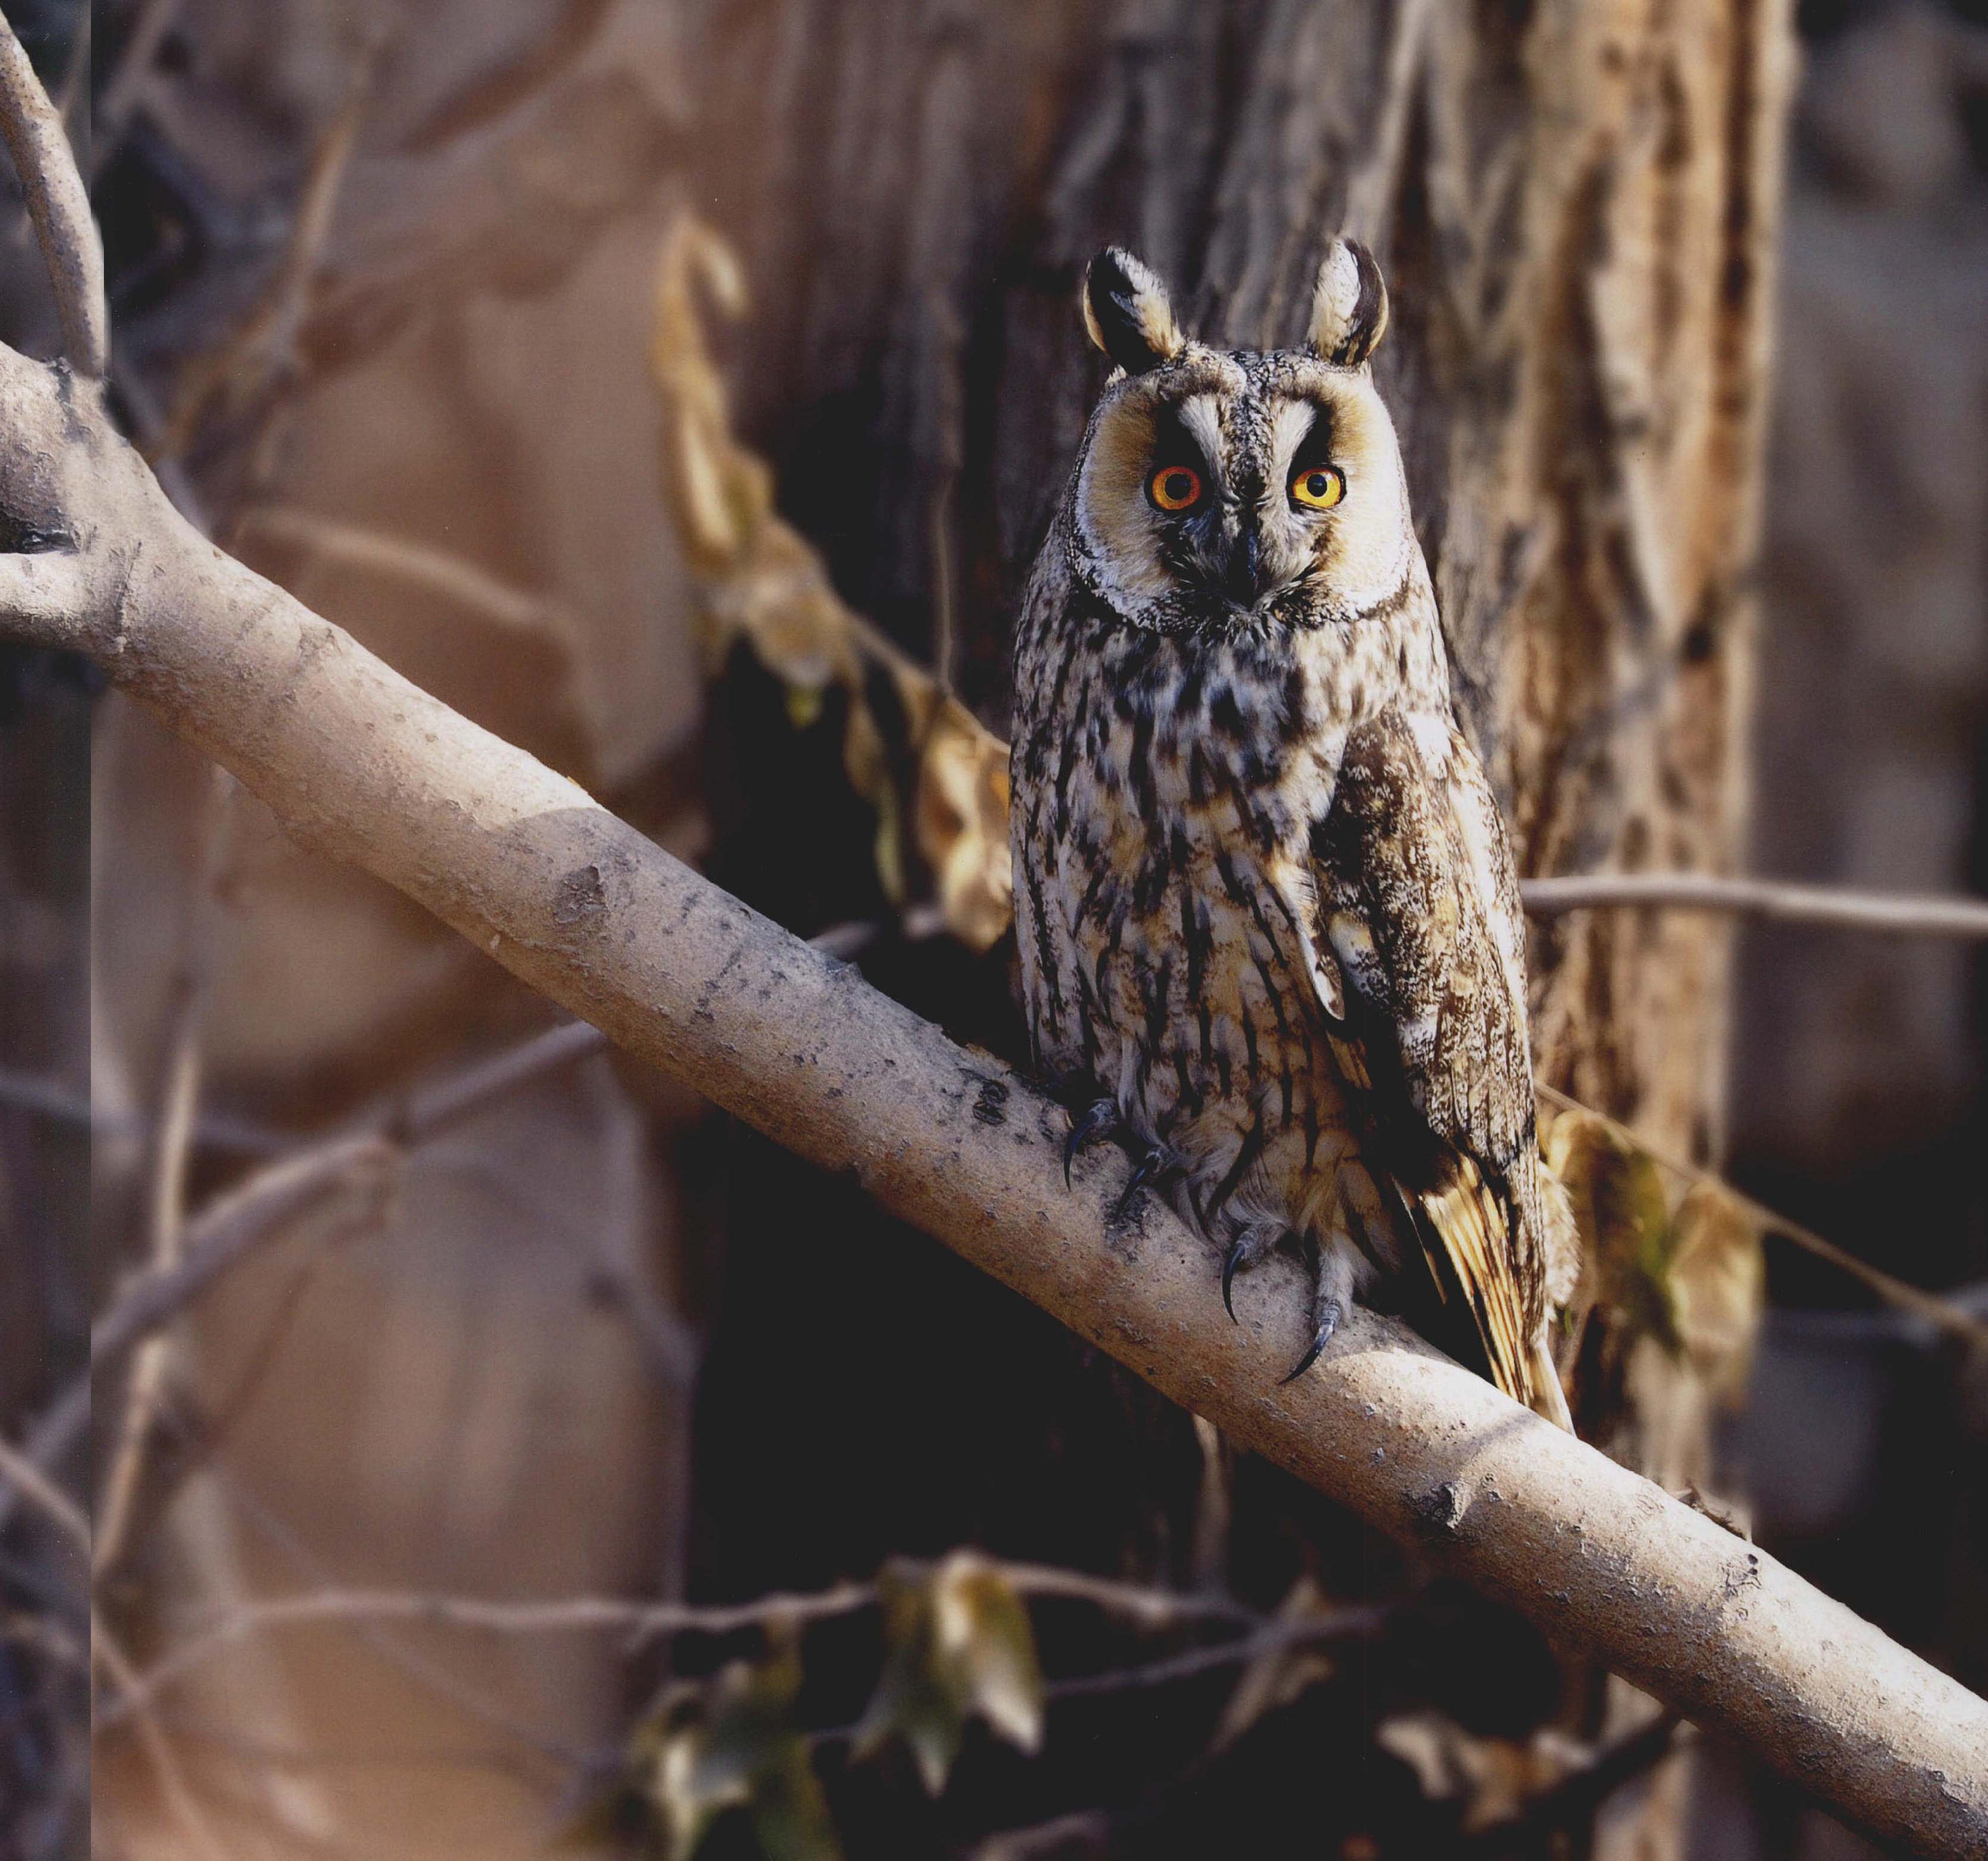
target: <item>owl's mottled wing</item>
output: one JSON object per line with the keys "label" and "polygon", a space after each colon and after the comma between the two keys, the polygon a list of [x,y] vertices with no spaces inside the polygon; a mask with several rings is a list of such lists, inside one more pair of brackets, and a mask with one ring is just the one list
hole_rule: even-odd
{"label": "owl's mottled wing", "polygon": [[1536,1239],[1513,1197],[1533,1193],[1534,1095],[1525,1015],[1522,918],[1510,856],[1482,766],[1448,720],[1388,712],[1349,738],[1332,809],[1313,834],[1313,855],[1327,941],[1350,986],[1351,998],[1333,1045],[1349,1082],[1365,1093],[1381,1160],[1398,1182],[1441,1287],[1460,1289],[1475,1319],[1496,1382],[1510,1394],[1535,1407],[1540,1395],[1534,1347],[1541,1295]]}

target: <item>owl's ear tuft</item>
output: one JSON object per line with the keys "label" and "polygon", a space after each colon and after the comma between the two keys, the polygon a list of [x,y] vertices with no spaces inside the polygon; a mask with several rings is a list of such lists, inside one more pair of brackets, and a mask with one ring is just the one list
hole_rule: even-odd
{"label": "owl's ear tuft", "polygon": [[1353,239],[1335,238],[1320,265],[1313,301],[1310,343],[1324,360],[1337,366],[1354,368],[1366,362],[1381,339],[1388,320],[1388,296],[1377,262],[1364,245]]}
{"label": "owl's ear tuft", "polygon": [[1113,246],[1100,252],[1087,266],[1081,297],[1085,325],[1092,340],[1117,366],[1129,374],[1141,373],[1178,356],[1185,346],[1165,286],[1152,271],[1128,252]]}

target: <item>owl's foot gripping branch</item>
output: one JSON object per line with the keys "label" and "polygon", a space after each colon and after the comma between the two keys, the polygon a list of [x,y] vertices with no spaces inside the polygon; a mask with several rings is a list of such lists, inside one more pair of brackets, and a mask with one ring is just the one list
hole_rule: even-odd
{"label": "owl's foot gripping branch", "polygon": [[[1658,1696],[1710,1732],[1736,1740],[1885,1842],[1926,1856],[1988,1853],[1988,1706],[1753,1547],[1518,1406],[1397,1327],[1354,1311],[1307,1375],[1280,1383],[1305,1344],[1300,1264],[1273,1253],[1235,1287],[1239,1324],[1226,1313],[1205,1245],[1151,1197],[1112,1223],[1127,1165],[1108,1148],[1079,1157],[1065,1187],[1063,1109],[712,886],[595,804],[580,788],[421,692],[333,626],[211,545],[182,521],[109,420],[90,355],[72,373],[0,350],[0,517],[15,553],[0,554],[0,633],[82,654],[263,798],[298,838],[396,884],[550,998],[821,1167],[853,1172],[876,1198],[1101,1346],[1168,1396]],[[73,220],[53,226],[58,251],[86,235]],[[66,214],[63,190],[44,191],[45,213]]]}

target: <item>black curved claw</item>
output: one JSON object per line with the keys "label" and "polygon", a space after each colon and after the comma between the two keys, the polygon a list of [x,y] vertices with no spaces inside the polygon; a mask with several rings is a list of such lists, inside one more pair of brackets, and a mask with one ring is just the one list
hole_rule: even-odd
{"label": "black curved claw", "polygon": [[1232,1304],[1232,1289],[1233,1278],[1245,1254],[1245,1241],[1239,1238],[1232,1244],[1226,1257],[1222,1272],[1222,1288],[1225,1305],[1232,1322],[1236,1322]]}
{"label": "black curved claw", "polygon": [[1148,1150],[1138,1158],[1113,1210],[1113,1221],[1122,1220],[1141,1191],[1159,1174],[1167,1160],[1166,1153],[1156,1147]]}
{"label": "black curved claw", "polygon": [[1342,1309],[1337,1300],[1327,1304],[1321,1313],[1317,1329],[1308,1349],[1293,1370],[1280,1381],[1280,1387],[1290,1383],[1303,1375],[1314,1364],[1334,1332],[1342,1315]]}
{"label": "black curved claw", "polygon": [[1077,1155],[1115,1128],[1119,1117],[1117,1101],[1102,1097],[1091,1103],[1080,1117],[1074,1119],[1063,1147],[1063,1164],[1067,1187],[1070,1186],[1072,1164]]}

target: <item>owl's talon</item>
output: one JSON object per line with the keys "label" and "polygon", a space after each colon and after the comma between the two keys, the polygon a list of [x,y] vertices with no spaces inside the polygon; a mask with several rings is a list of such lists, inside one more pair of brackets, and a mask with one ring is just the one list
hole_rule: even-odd
{"label": "owl's talon", "polygon": [[1091,1103],[1080,1116],[1074,1118],[1063,1148],[1063,1165],[1067,1187],[1070,1187],[1072,1165],[1076,1157],[1091,1145],[1109,1135],[1117,1126],[1119,1114],[1116,1100],[1102,1097]]}
{"label": "owl's talon", "polygon": [[1232,1283],[1236,1271],[1243,1261],[1246,1251],[1245,1241],[1239,1238],[1231,1246],[1226,1258],[1222,1271],[1222,1289],[1225,1306],[1232,1322],[1238,1322],[1232,1305]]}
{"label": "owl's talon", "polygon": [[1169,1153],[1157,1146],[1140,1155],[1114,1207],[1112,1219],[1115,1222],[1124,1219],[1141,1191],[1158,1177],[1172,1161]]}
{"label": "owl's talon", "polygon": [[1280,1386],[1286,1386],[1298,1379],[1313,1366],[1335,1332],[1344,1312],[1339,1301],[1334,1299],[1328,1301],[1320,1311],[1317,1328],[1309,1348],[1294,1368],[1280,1381]]}
{"label": "owl's talon", "polygon": [[1232,1302],[1232,1283],[1238,1272],[1253,1265],[1274,1245],[1278,1237],[1276,1232],[1260,1225],[1246,1228],[1236,1237],[1224,1260],[1222,1284],[1224,1303],[1232,1321],[1236,1319]]}

